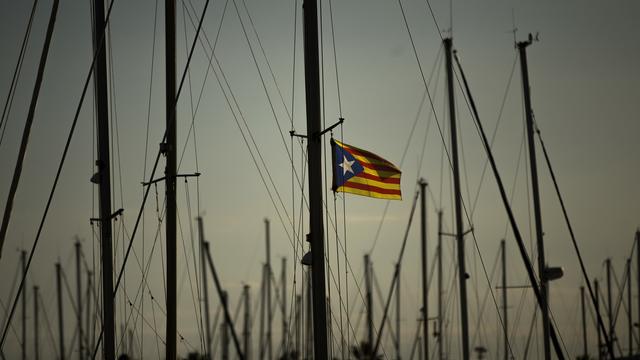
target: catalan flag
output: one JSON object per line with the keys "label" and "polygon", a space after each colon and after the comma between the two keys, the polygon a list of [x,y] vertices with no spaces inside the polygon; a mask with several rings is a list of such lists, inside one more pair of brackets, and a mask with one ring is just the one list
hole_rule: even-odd
{"label": "catalan flag", "polygon": [[401,200],[401,192],[400,183],[401,171],[393,164],[377,155],[370,152],[332,139],[331,141],[333,156],[333,191],[351,193],[364,196],[385,199]]}

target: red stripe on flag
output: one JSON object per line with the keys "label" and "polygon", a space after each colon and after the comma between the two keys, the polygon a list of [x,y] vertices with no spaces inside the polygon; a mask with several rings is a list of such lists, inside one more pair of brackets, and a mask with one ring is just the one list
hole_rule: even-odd
{"label": "red stripe on flag", "polygon": [[368,151],[352,147],[345,145],[344,148],[349,152],[353,154],[357,155],[374,159],[385,163],[390,164],[391,163],[387,160],[379,156]]}
{"label": "red stripe on flag", "polygon": [[362,172],[357,175],[354,177],[364,178],[370,180],[376,181],[388,184],[400,184],[400,178],[384,178],[374,175],[363,172]]}
{"label": "red stripe on flag", "polygon": [[395,174],[399,174],[400,172],[397,168],[388,166],[378,165],[373,164],[361,161],[359,161],[359,162],[362,166],[373,170],[390,172]]}
{"label": "red stripe on flag", "polygon": [[368,191],[382,194],[395,195],[401,195],[401,190],[385,189],[374,186],[351,182],[347,182],[342,185],[343,187],[347,187]]}

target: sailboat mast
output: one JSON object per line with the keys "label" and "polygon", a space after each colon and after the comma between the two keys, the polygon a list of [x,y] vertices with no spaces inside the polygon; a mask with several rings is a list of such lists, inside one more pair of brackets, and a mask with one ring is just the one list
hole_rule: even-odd
{"label": "sailboat mast", "polygon": [[204,300],[205,324],[205,340],[206,342],[204,347],[205,353],[205,359],[211,359],[211,345],[210,322],[209,302],[208,295],[208,288],[206,264],[205,251],[205,241],[203,223],[203,219],[199,216],[197,219],[199,235],[200,244],[201,264],[201,269],[202,285]]}
{"label": "sailboat mast", "polygon": [[[594,280],[595,294],[595,304],[596,316],[600,318],[600,298],[599,283],[597,279]],[[596,326],[597,330],[597,342],[598,360],[602,359],[603,350],[602,352],[601,326]]]}
{"label": "sailboat mast", "polygon": [[442,228],[443,214],[442,210],[438,210],[438,242],[437,246],[438,256],[438,297],[438,344],[438,355],[439,360],[444,360],[444,345],[443,341],[444,337],[443,330],[443,296],[442,298],[443,290],[443,277],[442,254]]}
{"label": "sailboat mast", "polygon": [[177,230],[176,223],[176,127],[177,120],[176,113],[176,27],[175,0],[165,0],[165,44],[166,58],[165,62],[166,78],[166,98],[165,102],[166,108],[166,141],[164,148],[166,157],[165,180],[166,202],[166,261],[167,301],[166,348],[166,360],[175,360],[177,354],[176,350],[177,320],[177,281],[176,270],[177,266],[176,243]]}
{"label": "sailboat mast", "polygon": [[372,310],[373,306],[372,301],[372,292],[371,269],[370,258],[368,254],[365,254],[364,257],[365,275],[366,299],[367,310],[366,308],[367,324],[367,341],[369,345],[371,350],[373,350],[374,343],[373,334],[373,314]]}
{"label": "sailboat mast", "polygon": [[[221,325],[221,339],[222,355],[221,360],[229,360],[229,335],[228,333],[229,329],[229,325],[227,321],[223,321]],[[222,291],[222,306],[226,308],[228,307],[228,295],[227,291]]]}
{"label": "sailboat mast", "polygon": [[633,330],[632,311],[631,300],[632,302],[631,283],[631,258],[628,258],[626,266],[627,278],[627,292],[628,312],[628,344],[629,342],[628,356],[631,357],[633,353]]}
{"label": "sailboat mast", "polygon": [[26,321],[26,310],[27,304],[26,299],[26,251],[22,250],[21,253],[21,262],[23,281],[23,289],[25,289],[22,293],[21,299],[22,305],[22,340],[21,347],[22,359],[26,360],[27,356],[26,355],[26,334],[27,330]]}
{"label": "sailboat mast", "polygon": [[93,36],[94,50],[96,54],[96,63],[94,69],[94,75],[97,121],[97,154],[98,158],[96,164],[98,169],[97,176],[99,191],[101,246],[101,256],[103,293],[103,299],[104,359],[115,359],[114,339],[115,335],[114,315],[115,311],[113,284],[112,228],[111,223],[112,216],[111,203],[111,186],[109,138],[109,117],[107,78],[106,51],[104,38],[105,26],[104,0],[94,0],[94,27]]}
{"label": "sailboat mast", "polygon": [[612,342],[616,341],[615,340],[614,330],[613,307],[612,301],[611,280],[611,259],[607,258],[605,261],[606,274],[607,280],[606,284],[607,286],[607,314],[609,322],[609,335]]}
{"label": "sailboat mast", "polygon": [[57,297],[58,313],[59,335],[59,342],[60,360],[65,360],[64,332],[64,318],[63,314],[62,291],[61,266],[59,262],[55,264],[56,272]]}
{"label": "sailboat mast", "polygon": [[502,272],[502,284],[503,292],[502,290],[503,302],[503,312],[502,316],[503,326],[503,334],[504,346],[503,350],[504,354],[504,360],[508,360],[509,356],[508,335],[508,323],[507,304],[508,306],[507,297],[507,278],[506,255],[506,242],[504,239],[501,242]]}
{"label": "sailboat mast", "polygon": [[583,357],[584,359],[588,359],[588,347],[587,340],[586,319],[585,298],[584,289],[585,291],[584,286],[580,286],[581,308],[582,326],[583,348]]}
{"label": "sailboat mast", "polygon": [[401,266],[399,262],[396,265],[398,277],[398,281],[396,283],[396,290],[395,294],[396,298],[396,335],[395,343],[396,351],[396,360],[400,360],[401,358],[400,347],[401,335],[400,331],[401,327],[401,308],[400,285],[400,276]]}
{"label": "sailboat mast", "polygon": [[39,296],[39,287],[34,285],[33,290],[33,294],[34,316],[34,355],[35,353],[34,359],[39,360],[39,310],[38,306]]}
{"label": "sailboat mast", "polygon": [[532,189],[536,235],[536,241],[538,253],[538,272],[540,280],[540,290],[544,303],[542,310],[543,341],[544,347],[544,359],[550,360],[550,324],[549,309],[548,280],[546,276],[546,266],[541,215],[536,156],[534,137],[534,133],[533,114],[531,104],[526,49],[531,44],[531,40],[523,42],[518,42],[517,46],[519,50],[523,87],[528,147]]}
{"label": "sailboat mast", "polygon": [[265,225],[266,249],[266,276],[265,280],[266,290],[266,304],[267,324],[266,333],[267,359],[272,360],[272,321],[273,317],[271,303],[271,255],[270,232],[270,223],[268,219],[264,219]]}
{"label": "sailboat mast", "polygon": [[304,0],[303,4],[305,89],[305,93],[307,121],[307,141],[309,196],[309,232],[308,237],[311,248],[312,289],[313,293],[313,310],[314,360],[327,360],[327,330],[325,268],[323,216],[322,159],[322,143],[320,113],[319,58],[317,0]]}
{"label": "sailboat mast", "polygon": [[422,292],[422,315],[423,319],[422,323],[423,337],[422,335],[423,344],[422,344],[426,360],[429,360],[429,349],[428,342],[429,338],[428,321],[428,293],[427,248],[427,236],[426,217],[427,219],[426,196],[427,183],[422,178],[419,183],[420,187],[421,215],[421,258]]}
{"label": "sailboat mast", "polygon": [[81,245],[78,239],[75,243],[76,257],[76,289],[77,293],[76,297],[77,309],[77,314],[78,340],[79,360],[83,360],[84,356],[84,351],[83,344],[84,336],[82,322],[82,290],[81,263]]}
{"label": "sailboat mast", "polygon": [[250,305],[250,285],[244,285],[243,288],[244,312],[243,335],[243,343],[245,358],[250,360],[250,342],[251,344],[250,335],[250,324],[251,320]]}
{"label": "sailboat mast", "polygon": [[281,298],[282,308],[281,306],[282,314],[282,344],[281,346],[283,355],[287,356],[288,352],[287,331],[288,327],[287,320],[287,307],[286,303],[287,295],[287,288],[286,284],[287,280],[286,275],[286,257],[283,257],[281,261],[282,261],[281,278]]}
{"label": "sailboat mast", "polygon": [[464,360],[470,360],[468,321],[466,279],[468,275],[466,271],[464,241],[464,236],[461,199],[462,201],[459,171],[459,165],[457,141],[457,132],[455,106],[453,70],[452,59],[452,38],[447,38],[443,40],[445,48],[447,75],[447,80],[451,141],[451,158],[453,170],[456,229],[456,233],[459,286],[460,303],[461,339]]}

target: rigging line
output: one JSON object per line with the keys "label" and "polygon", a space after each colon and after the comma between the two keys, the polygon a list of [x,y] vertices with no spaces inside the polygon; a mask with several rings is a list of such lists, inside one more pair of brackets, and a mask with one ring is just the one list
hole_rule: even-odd
{"label": "rigging line", "polygon": [[252,29],[258,43],[260,49],[264,58],[271,76],[284,108],[288,118],[293,119],[292,115],[287,108],[285,101],[280,88],[277,82],[273,71],[259,36],[255,26],[251,15],[246,4],[246,0],[242,0],[242,3],[250,23]]}
{"label": "rigging line", "polygon": [[[340,266],[340,259],[339,246],[340,245],[336,244],[336,259],[337,263],[338,283],[339,309],[339,323],[341,346],[341,356],[344,360],[345,356],[345,343],[343,323],[343,314],[342,297],[342,293],[340,277],[341,273]],[[333,195],[334,215],[337,223],[337,212],[336,195],[334,191]],[[336,243],[338,242],[338,228],[336,225],[335,229]],[[345,281],[347,280],[345,277]]]}
{"label": "rigging line", "polygon": [[2,140],[8,123],[9,115],[11,111],[13,100],[15,96],[15,92],[17,88],[17,84],[19,80],[26,51],[28,45],[35,12],[39,0],[34,0],[31,10],[27,26],[22,42],[17,62],[14,71],[3,109],[2,115],[0,118],[0,128],[2,128],[2,132],[0,135],[0,145],[2,144]]}
{"label": "rigging line", "polygon": [[[535,132],[540,142],[543,152],[546,164],[553,182],[557,197],[560,204],[565,222],[569,231],[573,246],[579,262],[583,277],[587,286],[592,303],[594,307],[596,303],[595,299],[595,295],[591,285],[581,253],[579,249],[573,228],[569,219],[567,210],[562,196],[559,187],[546,147],[542,138],[540,130],[534,117]],[[598,316],[598,324],[601,329],[605,330],[604,335],[605,343],[610,344],[602,318]]]}
{"label": "rigging line", "polygon": [[[177,169],[180,169],[186,150],[186,148],[192,132],[194,137],[194,149],[196,146],[195,123],[195,117],[198,112],[211,67],[211,59],[209,59],[209,64],[206,69],[199,95],[196,103],[195,110],[192,110],[192,115],[191,124],[187,134],[178,165]],[[226,0],[222,13],[221,19],[219,24],[213,46],[212,52],[215,50],[226,13],[228,2],[230,0]],[[190,21],[195,30],[196,25],[189,11],[189,8],[186,8],[186,4],[183,0],[182,3],[184,12],[185,8]],[[196,11],[191,1],[188,1],[195,15]],[[198,191],[198,199],[199,197],[199,179],[196,180]],[[196,153],[196,170],[198,169],[197,150]],[[202,35],[206,38],[206,34],[203,29]],[[198,213],[200,213],[199,208],[199,198],[198,201]],[[204,47],[201,40],[199,40],[202,46]]]}
{"label": "rigging line", "polygon": [[40,56],[35,81],[21,138],[17,157],[6,201],[0,231],[0,257],[1,254],[10,220],[15,197],[22,173],[23,164],[27,149],[36,109],[41,89],[52,37],[57,17],[59,1],[54,1],[51,11],[46,31],[45,39]]}
{"label": "rigging line", "polygon": [[[394,274],[384,311],[382,320],[379,329],[379,333],[376,340],[375,346],[373,349],[373,354],[376,354],[379,347],[384,328],[385,320],[387,316],[391,298],[394,292],[395,286],[398,276],[398,268],[395,268]],[[410,228],[417,203],[419,193],[420,192],[416,190],[409,218],[408,224],[406,228],[400,252],[397,263],[401,263],[406,245]]]}
{"label": "rigging line", "polygon": [[[56,174],[53,185],[48,198],[42,218],[40,222],[36,236],[30,252],[25,271],[19,286],[18,291],[14,300],[11,311],[9,315],[8,322],[10,322],[13,316],[20,295],[23,289],[25,278],[30,268],[31,262],[33,257],[48,213],[66,157],[79,115],[92,73],[97,57],[95,51],[94,53],[91,65],[85,81],[81,97],[75,113],[74,118]],[[5,325],[0,342],[0,351],[3,349],[7,331],[7,327]],[[108,23],[112,7],[114,0],[111,0],[105,20],[105,24]],[[104,41],[104,29],[100,42]],[[54,4],[57,8],[58,0],[55,0]]]}
{"label": "rigging line", "polygon": [[42,296],[40,296],[38,300],[41,305],[40,307],[44,316],[45,323],[51,346],[53,347],[55,353],[58,354],[59,352],[57,348],[57,344],[54,338],[53,334],[49,320],[44,302],[42,298]]}
{"label": "rigging line", "polygon": [[334,24],[332,6],[332,0],[328,0],[331,29],[331,34],[334,59],[334,65],[336,81],[337,96],[339,113],[339,118],[343,118],[341,97],[339,77],[337,57],[337,53],[336,48]]}
{"label": "rigging line", "polygon": [[[490,145],[493,146],[499,125],[501,122],[504,109],[506,104],[507,96],[509,92],[513,77],[516,67],[518,58],[518,54],[516,52],[506,87],[498,114],[498,117],[492,133]],[[472,217],[475,212],[476,206],[477,205],[480,192],[485,176],[489,161],[487,157],[484,163],[478,187],[471,211]]]}
{"label": "rigging line", "polygon": [[[378,300],[380,304],[384,304],[384,300],[377,276],[375,272],[372,267],[371,271],[373,279],[374,287],[376,290],[376,294],[378,298]],[[393,328],[391,324],[391,318],[390,320],[388,316],[386,319],[386,325],[387,325],[389,329],[388,333],[393,340],[395,337],[396,332]]]}
{"label": "rigging line", "polygon": [[232,0],[245,37],[248,46],[254,63],[258,72],[261,82],[263,88],[269,104],[272,113],[278,129],[283,143],[289,157],[291,158],[291,154],[289,153],[287,148],[285,139],[272,101],[268,91],[266,85],[265,81],[259,66],[254,52],[252,47],[243,21],[241,16],[237,5],[236,0]]}
{"label": "rigging line", "polygon": [[[8,297],[9,299],[13,297],[13,293],[16,289],[15,287],[19,274],[22,270],[22,266],[19,262],[15,268],[15,270]],[[6,308],[4,304],[0,298],[0,305],[2,306],[4,315],[3,314],[3,319],[2,323],[3,329],[8,323],[7,319],[8,317],[8,308]],[[8,325],[11,326],[12,331],[15,333],[17,338],[21,338],[17,336],[17,333],[12,324]]]}
{"label": "rigging line", "polygon": [[[489,294],[489,290],[487,289],[484,294],[481,307],[480,308],[478,316],[478,322],[477,322],[473,337],[472,336],[471,344],[475,344],[480,332],[480,327],[482,323],[482,320],[484,313],[486,302]],[[491,274],[490,279],[493,279],[497,268],[497,264],[500,257],[500,249],[496,254],[494,262],[491,270]],[[506,289],[503,290],[506,291]]]}
{"label": "rigging line", "polygon": [[[246,127],[258,155],[265,169],[264,170],[272,185],[278,199],[290,224],[291,220],[277,188],[270,173],[262,155],[249,128],[245,118],[240,108],[236,98],[231,88],[224,72],[212,48],[210,57],[201,39],[200,40],[201,44],[206,54],[209,59],[210,65],[214,59],[220,70],[220,72],[228,88],[231,96],[237,108],[241,118]],[[290,242],[293,241],[288,233],[287,228],[281,218],[280,220],[290,240]],[[220,87],[223,88],[218,75],[214,68],[214,73],[218,81]],[[278,216],[282,218],[274,201],[274,206],[279,215]],[[238,126],[242,132],[240,124],[237,121],[236,115],[234,114]],[[212,46],[205,35],[205,41],[206,39],[210,48]],[[250,149],[250,146],[245,139],[246,146]],[[229,107],[233,110],[230,102],[228,102]],[[259,170],[259,167],[256,161],[254,162]],[[265,187],[268,187],[265,181]],[[226,92],[224,97],[227,98]],[[285,149],[286,147],[286,141],[285,143]]]}
{"label": "rigging line", "polygon": [[[200,282],[198,275],[198,259],[195,253],[195,248],[191,210],[191,203],[187,178],[185,176],[185,191],[187,204],[189,231],[190,231],[191,247],[193,259],[195,281],[196,283],[196,292],[198,299],[196,312],[197,311],[199,315],[199,325],[201,345],[201,350],[204,354],[205,350],[202,344],[205,344],[203,324],[203,316],[201,299]],[[196,173],[198,173],[197,147],[195,125],[195,116],[192,89],[191,70],[187,69],[188,79],[188,85],[190,104],[192,119],[189,134],[190,135],[193,129],[194,150]],[[185,50],[188,51],[187,44],[188,44],[185,9],[186,5],[182,1],[183,29],[185,45]],[[185,141],[185,145],[181,157],[181,162],[184,155],[184,151],[188,142],[189,135]],[[199,189],[198,177],[196,177],[197,185]],[[198,215],[199,213],[199,198],[198,200]],[[206,77],[203,82],[203,85],[206,81]],[[209,69],[207,68],[207,73]]]}
{"label": "rigging line", "polygon": [[[197,310],[199,315],[200,325],[201,338],[202,344],[205,344],[206,341],[204,333],[204,328],[202,298],[202,292],[200,286],[201,277],[200,279],[198,275],[200,267],[198,267],[198,262],[199,258],[196,254],[195,246],[195,242],[192,217],[190,196],[188,182],[187,178],[185,178],[185,192],[187,203],[187,207],[188,215],[187,219],[189,226],[191,241],[191,246],[192,256],[194,267],[194,275],[196,284],[197,306]],[[202,345],[202,352],[205,352],[206,346]]]}
{"label": "rigging line", "polygon": [[[433,77],[433,75],[438,65],[442,58],[442,46],[440,46],[433,66],[430,73],[428,82],[425,81],[425,90],[423,94],[415,117],[405,147],[404,147],[399,166],[402,167],[408,151],[416,126],[421,114],[427,95],[430,97],[428,88],[431,84]],[[372,254],[380,235],[383,224],[387,214],[390,203],[390,201],[386,201],[382,216],[377,228],[372,247],[369,249],[368,253]],[[421,64],[419,64],[421,72],[422,72]],[[437,79],[436,81],[436,87],[437,85]]]}

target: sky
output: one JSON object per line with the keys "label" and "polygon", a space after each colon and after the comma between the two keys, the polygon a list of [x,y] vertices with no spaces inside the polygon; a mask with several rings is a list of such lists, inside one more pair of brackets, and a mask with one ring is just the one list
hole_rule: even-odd
{"label": "sky", "polygon": [[[527,48],[533,111],[546,146],[590,277],[605,283],[604,259],[611,258],[615,275],[621,283],[640,218],[638,119],[640,41],[636,25],[640,7],[636,1],[527,1],[353,0],[322,1],[323,122],[326,128],[343,116],[346,122],[333,133],[336,138],[377,153],[402,168],[403,200],[391,202],[339,194],[330,193],[330,170],[323,179],[328,211],[325,218],[327,251],[331,271],[327,276],[337,337],[341,317],[349,344],[365,337],[362,294],[363,254],[370,253],[381,292],[386,297],[409,218],[418,178],[429,182],[427,226],[429,267],[433,263],[437,237],[437,209],[443,210],[445,233],[454,231],[451,175],[443,149],[449,146],[441,36],[452,37],[485,128],[494,137],[493,151],[520,228],[530,252],[535,241],[524,128],[521,76],[513,40],[522,41],[532,32],[540,39]],[[196,216],[201,215],[214,261],[234,311],[244,284],[251,285],[252,311],[256,310],[265,251],[265,218],[270,219],[274,282],[280,283],[281,257],[287,257],[287,302],[302,289],[301,250],[293,247],[308,231],[308,213],[301,203],[301,190],[308,194],[306,173],[300,143],[292,144],[287,131],[306,132],[301,0],[214,0],[206,11],[201,42],[197,43],[178,105],[178,145],[184,155],[179,174],[201,173],[200,177],[178,182],[178,308],[179,355],[200,349],[195,271],[198,265]],[[114,223],[115,268],[119,268],[142,201],[144,179],[148,180],[164,129],[164,9],[162,1],[114,1],[110,22],[109,42],[113,209],[124,208],[123,216]],[[21,179],[0,264],[0,298],[4,309],[13,301],[19,251],[32,246],[91,63],[92,52],[89,2],[61,1]],[[93,91],[90,85],[27,280],[27,301],[32,302],[32,285],[40,286],[43,306],[53,330],[40,332],[41,353],[53,356],[57,334],[54,262],[61,262],[71,290],[64,295],[68,353],[77,355],[77,344],[72,346],[75,275],[74,241],[80,239],[87,268],[99,267],[99,240],[88,219],[97,216],[97,189],[89,181],[95,170]],[[498,317],[500,268],[493,271],[501,239],[506,238],[509,285],[526,285],[527,278],[491,172],[461,90],[456,86],[463,201],[470,214],[464,226],[475,231],[466,236],[471,347],[486,346],[491,358],[501,355]],[[135,357],[161,358],[164,351],[164,221],[161,225],[164,187],[160,182],[151,189],[116,305],[118,337],[125,322],[133,332]],[[546,260],[550,266],[563,266],[565,276],[551,284],[550,304],[569,356],[581,354],[579,288],[584,282],[539,141],[537,151]],[[0,144],[0,203],[4,209],[31,95],[52,1],[39,1],[20,79]],[[420,309],[419,217],[416,213],[409,231],[401,278],[401,354],[409,358]],[[1,1],[0,10],[0,98],[5,101],[30,13],[31,1]],[[454,284],[455,248],[450,236],[443,239],[448,358],[460,358],[457,293]],[[530,290],[509,290],[509,328],[514,357],[522,358],[535,303]],[[183,1],[177,4],[177,73],[182,76],[204,0]],[[19,355],[20,320],[16,315],[3,350],[8,359]],[[629,348],[623,310],[617,326],[620,349]],[[539,358],[542,345],[538,320],[529,355]],[[429,316],[436,316],[435,280],[430,295]],[[374,313],[377,327],[384,307],[375,295]],[[28,344],[33,344],[33,315],[28,307]],[[595,328],[589,323],[589,351],[595,354]],[[280,313],[274,322],[274,340],[280,344]],[[385,336],[384,355],[395,357],[392,343]],[[207,68],[216,37],[214,66],[215,74]],[[210,283],[212,312],[220,304]],[[257,351],[257,316],[255,312],[253,350]],[[165,159],[161,157],[156,178],[162,175]],[[424,101],[425,82],[429,83],[429,100]],[[324,152],[323,170],[331,168]],[[413,46],[399,4],[403,6]],[[340,336],[333,347],[339,357]],[[144,283],[141,267],[149,265]],[[640,297],[634,286],[633,303]]]}

